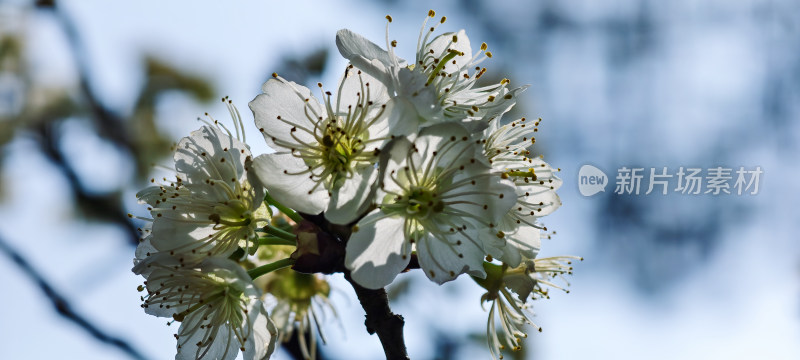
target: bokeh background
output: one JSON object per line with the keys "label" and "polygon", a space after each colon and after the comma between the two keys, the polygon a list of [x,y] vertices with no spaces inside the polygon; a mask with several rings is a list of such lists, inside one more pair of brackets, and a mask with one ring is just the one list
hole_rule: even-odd
{"label": "bokeh background", "polygon": [[[521,359],[800,359],[800,217],[798,207],[800,116],[800,3],[792,0],[607,0],[490,1],[463,0],[436,3],[437,15],[448,15],[444,30],[466,29],[473,43],[488,42],[495,57],[485,64],[493,81],[508,76],[516,85],[531,84],[511,116],[544,117],[534,151],[561,169],[563,207],[544,220],[558,234],[543,244],[542,256],[573,254],[587,258],[576,267],[570,294],[557,293],[533,307],[544,333],[531,333],[522,351],[510,356]],[[174,327],[141,311],[137,286],[141,281],[130,272],[138,225],[126,213],[145,214],[133,195],[144,186],[155,165],[170,165],[168,146],[200,125],[195,119],[205,112],[227,120],[220,98],[229,95],[251,122],[246,105],[273,71],[302,84],[335,83],[346,64],[334,47],[335,30],[347,27],[383,44],[386,14],[392,14],[391,37],[399,41],[399,55],[412,58],[419,27],[430,5],[423,1],[253,2],[173,1],[4,1],[0,1],[0,330],[0,359],[168,359],[174,355]],[[481,290],[465,277],[439,288],[418,273],[402,274],[390,291],[393,309],[406,317],[406,342],[413,359],[489,359],[484,337],[487,315],[479,305]],[[586,162],[598,166],[613,178],[619,167],[653,167],[762,167],[758,195],[615,195],[612,188],[589,199],[578,194],[577,171]],[[326,322],[328,345],[321,347],[320,359],[377,359],[383,355],[377,338],[364,332],[362,309],[340,275],[332,278],[339,319]],[[251,123],[249,142],[257,155],[268,150]],[[275,359],[293,359],[298,354],[289,347],[275,355]]]}

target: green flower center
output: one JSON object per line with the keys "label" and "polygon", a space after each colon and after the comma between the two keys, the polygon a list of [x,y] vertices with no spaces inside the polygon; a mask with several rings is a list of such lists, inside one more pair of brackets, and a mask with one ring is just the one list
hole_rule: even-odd
{"label": "green flower center", "polygon": [[[185,317],[196,311],[209,311],[216,309],[227,315],[226,320],[230,321],[233,325],[238,327],[243,322],[243,317],[240,310],[246,307],[247,298],[244,294],[244,290],[238,286],[229,283],[215,274],[208,274],[205,278],[196,280],[190,285],[193,291],[203,295],[199,296],[199,300],[187,309],[182,312],[173,314],[173,319],[180,322],[184,321]],[[176,296],[180,297],[180,293]]]}
{"label": "green flower center", "polygon": [[332,177],[333,186],[336,186],[346,175],[353,165],[352,163],[359,160],[358,158],[362,153],[365,147],[363,140],[369,137],[365,131],[352,131],[356,129],[342,129],[335,120],[326,125],[325,133],[321,139],[321,158],[326,173]]}
{"label": "green flower center", "polygon": [[239,227],[248,226],[254,222],[253,215],[249,208],[249,204],[241,201],[230,201],[225,204],[216,206],[214,208],[214,212],[209,216],[209,220],[213,221],[218,225],[233,227]]}
{"label": "green flower center", "polygon": [[319,295],[325,297],[329,296],[330,287],[326,281],[312,274],[301,273],[294,271],[281,271],[281,275],[279,279],[270,282],[267,286],[267,291],[274,296],[287,301],[294,305],[306,306],[310,306],[312,297]]}
{"label": "green flower center", "polygon": [[425,218],[434,213],[441,213],[444,209],[445,205],[443,201],[440,200],[435,192],[425,188],[419,187],[413,187],[407,192],[406,196],[400,199],[397,203],[402,204],[405,210],[406,214],[418,219]]}

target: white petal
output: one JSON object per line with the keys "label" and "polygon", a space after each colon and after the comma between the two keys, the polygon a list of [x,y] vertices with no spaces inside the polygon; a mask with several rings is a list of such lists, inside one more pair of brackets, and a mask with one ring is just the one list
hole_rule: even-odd
{"label": "white petal", "polygon": [[136,196],[140,203],[146,203],[151,205],[155,205],[157,200],[158,202],[162,197],[162,191],[161,186],[150,186],[142,190],[137,193]]}
{"label": "white petal", "polygon": [[270,317],[276,327],[280,329],[284,329],[286,327],[290,324],[290,317],[291,311],[289,302],[285,301],[279,301],[271,311]]}
{"label": "white petal", "polygon": [[412,144],[406,137],[398,137],[387,144],[383,149],[380,155],[380,174],[383,187],[378,192],[377,198],[379,203],[387,192],[399,193],[403,191],[396,182],[391,179],[392,173],[396,172],[404,167],[407,160],[409,150]]}
{"label": "white petal", "polygon": [[514,186],[510,181],[501,179],[500,175],[486,176],[489,171],[486,166],[477,161],[475,163],[465,164],[465,170],[455,175],[452,182],[457,182],[472,179],[475,185],[465,184],[463,186],[450,190],[445,194],[457,194],[473,190],[479,190],[485,193],[470,194],[459,196],[458,200],[463,202],[450,205],[457,210],[473,214],[480,212],[481,216],[487,221],[491,223],[496,224],[504,217],[516,202],[516,194]]}
{"label": "white petal", "polygon": [[528,226],[522,226],[516,233],[512,234],[512,238],[516,244],[521,244],[517,246],[520,250],[521,254],[528,259],[534,259],[538,254],[541,248],[541,231],[540,229]]}
{"label": "white petal", "polygon": [[416,70],[412,71],[407,68],[403,68],[398,71],[398,76],[400,87],[396,91],[398,97],[402,97],[409,102],[414,105],[419,117],[425,121],[437,121],[443,118],[442,108],[439,104],[438,97],[434,86],[426,86],[428,76],[424,74],[421,70]]}
{"label": "white petal", "polygon": [[[152,244],[152,232],[151,232],[141,240],[137,246],[135,252],[134,265],[135,265],[147,258],[149,256],[154,254],[158,251]],[[151,229],[151,225],[146,227],[148,231]]]}
{"label": "white petal", "polygon": [[238,354],[240,347],[239,343],[235,335],[231,332],[227,326],[219,326],[217,332],[213,336],[213,340],[210,346],[197,347],[197,343],[202,341],[207,330],[201,329],[194,331],[188,339],[184,336],[183,332],[193,328],[199,327],[204,321],[199,312],[194,312],[187,315],[180,328],[178,342],[180,346],[175,357],[176,360],[193,360],[198,359],[204,352],[208,352],[201,358],[205,359],[224,360],[234,360]]}
{"label": "white petal", "polygon": [[348,105],[355,107],[359,103],[358,99],[368,91],[369,101],[373,102],[373,109],[379,110],[381,105],[386,103],[389,99],[389,95],[386,86],[380,81],[371,75],[362,71],[357,67],[352,67],[348,66],[339,82],[338,92],[333,97],[332,107],[335,112],[346,114]]}
{"label": "white petal", "polygon": [[309,89],[293,82],[285,82],[275,79],[270,79],[262,87],[263,94],[259,95],[248,104],[254,115],[256,126],[264,131],[262,133],[268,145],[274,149],[290,147],[301,147],[299,140],[306,143],[316,143],[316,139],[311,133],[315,131],[314,124],[319,116],[325,117],[325,113],[316,98],[313,97]]}
{"label": "white petal", "polygon": [[503,254],[498,258],[509,266],[514,267],[519,265],[523,258],[532,259],[536,257],[541,247],[541,240],[540,238],[541,230],[532,226],[522,225],[510,231],[503,230],[505,234],[504,245],[501,249]]}
{"label": "white petal", "polygon": [[[427,127],[421,131],[414,143],[417,149],[419,149],[418,156],[414,156],[414,163],[417,167],[421,167],[428,162],[434,161],[437,166],[444,168],[457,168],[462,165],[475,165],[480,163],[473,164],[471,160],[478,158],[480,148],[474,141],[470,139],[469,134],[465,128],[457,123],[443,123]],[[473,171],[460,171],[461,176],[471,176]]]}
{"label": "white petal", "polygon": [[506,287],[516,294],[517,294],[519,299],[523,301],[523,302],[527,300],[528,296],[533,292],[535,283],[531,278],[529,274],[521,273],[522,274],[506,275],[503,277],[503,281]]}
{"label": "white petal", "polygon": [[253,169],[256,175],[272,197],[284,205],[301,212],[311,214],[318,214],[326,209],[329,201],[327,190],[321,185],[313,187],[317,184],[306,175],[289,175],[307,170],[307,167],[303,161],[289,154],[280,154],[275,153],[257,156],[253,163]]}
{"label": "white petal", "polygon": [[556,192],[548,187],[540,186],[538,184],[530,186],[522,186],[517,188],[529,194],[521,199],[526,204],[525,209],[527,210],[534,211],[536,217],[540,217],[548,215],[558,209],[561,205],[560,199]]}
{"label": "white petal", "polygon": [[[519,95],[529,87],[528,84],[520,87],[512,89],[509,91],[504,91],[496,95],[496,101],[502,102],[499,105],[492,107],[487,112],[486,107],[480,109],[476,114],[476,116],[482,116],[481,120],[488,122],[501,116],[510,110],[514,106]],[[512,95],[510,99],[504,98],[508,95]]]}
{"label": "white petal", "polygon": [[405,240],[403,228],[404,228],[405,218],[397,216],[385,217],[384,213],[379,210],[374,210],[358,223],[367,225],[359,226],[359,230],[353,233],[347,243],[345,264],[351,271],[352,278],[363,287],[377,289],[390,284],[393,280],[408,264],[410,260],[410,246],[405,246],[407,251],[403,251]]}
{"label": "white petal", "polygon": [[[420,118],[416,108],[413,104],[404,97],[394,97],[387,103],[382,116],[386,121],[383,123],[387,128],[384,134],[377,133],[378,129],[370,129],[370,135],[376,138],[380,136],[390,135],[399,136],[408,135],[417,132],[419,126]],[[374,130],[376,133],[373,135]]]}
{"label": "white petal", "polygon": [[[168,254],[158,253],[151,253],[151,256],[146,256],[140,259],[135,260],[135,264],[133,268],[132,267],[132,272],[137,275],[141,275],[146,278],[148,278],[152,272],[158,270],[158,267],[153,266],[153,264],[163,260],[160,258],[171,258]],[[178,263],[174,260],[166,260],[166,262],[173,263]]]}
{"label": "white petal", "polygon": [[213,273],[218,276],[224,278],[228,284],[234,284],[245,291],[245,295],[252,297],[258,296],[258,292],[253,285],[250,277],[244,269],[235,262],[224,257],[208,257],[198,266],[202,271],[208,273]]}
{"label": "white petal", "polygon": [[[392,86],[392,78],[397,69],[388,52],[362,36],[347,29],[342,29],[337,32],[336,41],[337,46],[342,56],[366,73],[374,77],[387,86],[393,91]],[[395,58],[400,68],[405,67],[405,60],[399,58]]]}
{"label": "white petal", "polygon": [[528,194],[519,199],[527,211],[534,211],[536,217],[540,217],[545,216],[555,211],[562,205],[559,197],[555,191],[562,185],[563,181],[555,175],[554,169],[540,158],[536,157],[525,163],[526,167],[521,170],[533,169],[537,179],[527,184],[517,184],[517,193]]}
{"label": "white petal", "polygon": [[[437,57],[441,55],[447,55],[446,51],[450,49],[462,52],[464,54],[456,56],[445,64],[443,69],[447,74],[454,73],[464,68],[472,57],[472,52],[469,40],[464,30],[461,30],[457,33],[448,32],[440,35],[433,39],[426,47],[425,52],[429,52],[433,49],[433,54]],[[457,36],[457,42],[453,43],[452,44],[453,36]],[[453,64],[451,60],[456,60],[456,64]],[[461,74],[452,74],[455,76]]]}
{"label": "white petal", "polygon": [[336,35],[336,44],[342,56],[347,59],[350,59],[356,56],[361,56],[370,59],[376,59],[387,65],[391,65],[391,61],[390,56],[386,50],[362,36],[348,29],[340,29]]}
{"label": "white petal", "polygon": [[174,156],[175,167],[179,177],[187,183],[203,184],[207,179],[213,179],[217,181],[225,181],[229,186],[234,187],[234,183],[243,181],[247,177],[244,168],[246,159],[250,156],[249,148],[242,142],[230,136],[222,130],[215,127],[205,126],[197,130],[193,131],[190,136],[182,139],[178,144]]}
{"label": "white petal", "polygon": [[371,199],[374,194],[374,189],[377,182],[378,172],[375,166],[367,166],[360,172],[353,173],[352,177],[346,180],[339,188],[334,191],[325,214],[326,219],[335,224],[348,224],[353,221],[364,212],[369,205]]}
{"label": "white petal", "polygon": [[261,301],[252,301],[249,307],[249,314],[248,321],[252,329],[251,336],[246,339],[245,346],[245,350],[243,358],[247,360],[252,359],[268,359],[275,349],[277,342],[278,331],[274,324],[270,318]]}
{"label": "white petal", "polygon": [[[205,244],[204,241],[217,232],[212,223],[202,224],[193,223],[191,218],[186,221],[182,221],[156,217],[153,223],[153,236],[151,240],[152,245],[159,251],[168,253],[173,252],[176,258],[181,258],[190,263],[194,263],[207,256],[207,254],[217,243],[216,241],[210,244]],[[233,253],[238,246],[238,238],[232,238],[223,252],[221,248],[214,251],[214,255],[226,257]],[[209,220],[200,218],[199,220]]]}
{"label": "white petal", "polygon": [[537,176],[537,180],[541,180],[545,181],[545,185],[553,186],[553,190],[557,190],[561,186],[563,182],[560,178],[556,176],[555,171],[549,164],[539,157],[536,157],[529,160],[531,160],[526,166],[534,169],[535,173]]}
{"label": "white petal", "polygon": [[[455,279],[459,274],[466,273],[480,277],[485,277],[483,266],[484,253],[482,248],[473,241],[466,238],[461,234],[455,234],[444,239],[434,237],[431,234],[427,234],[416,242],[417,253],[420,265],[429,279],[439,284]],[[461,240],[460,245],[456,245],[457,238]],[[475,239],[474,234],[469,234],[465,234]]]}

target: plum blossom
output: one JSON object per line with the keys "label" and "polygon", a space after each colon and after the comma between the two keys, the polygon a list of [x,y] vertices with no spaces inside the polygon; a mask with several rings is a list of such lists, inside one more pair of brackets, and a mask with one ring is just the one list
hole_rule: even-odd
{"label": "plum blossom", "polygon": [[[571,275],[573,269],[571,265],[573,260],[583,260],[583,258],[575,256],[556,256],[552,257],[531,259],[525,259],[521,266],[506,271],[503,278],[505,286],[517,295],[521,300],[545,298],[549,298],[549,288],[570,292],[565,288],[570,285],[564,275]],[[564,285],[557,284],[554,280],[560,280]]]}
{"label": "plum blossom", "polygon": [[[550,258],[532,259],[526,259],[520,267],[512,268],[507,265],[500,265],[489,263],[484,264],[488,276],[484,279],[474,279],[488,291],[481,298],[481,303],[491,302],[487,324],[487,333],[488,345],[493,359],[503,359],[502,350],[508,348],[514,351],[520,350],[522,339],[528,337],[524,327],[528,324],[541,333],[542,329],[532,321],[533,314],[530,310],[529,300],[534,300],[540,298],[549,298],[547,287],[557,288],[569,292],[565,288],[553,283],[551,279],[560,278],[568,285],[563,275],[572,275],[571,260],[582,260],[582,258],[573,256],[559,256]],[[499,336],[496,324],[499,320],[502,332]]]}
{"label": "plum blossom", "polygon": [[555,169],[538,157],[530,158],[529,146],[535,142],[534,135],[540,120],[532,124],[524,118],[499,127],[494,123],[484,132],[483,151],[495,171],[499,172],[504,179],[514,182],[517,202],[498,223],[494,233],[495,237],[489,236],[491,245],[500,260],[512,267],[518,266],[523,258],[534,259],[541,247],[540,236],[541,230],[547,230],[538,220],[542,217],[548,215],[560,207],[561,203],[556,191],[562,185],[562,180],[555,175]]}
{"label": "plum blossom", "polygon": [[274,350],[277,337],[277,331],[260,299],[260,293],[254,286],[247,273],[233,261],[218,257],[207,258],[197,265],[187,266],[165,253],[158,253],[139,262],[132,271],[145,277],[145,285],[139,289],[148,292],[143,298],[142,306],[148,314],[163,317],[170,317],[181,324],[176,336],[177,342],[176,359],[222,359],[233,360],[241,350],[245,360],[267,359]]}
{"label": "plum blossom", "polygon": [[517,96],[525,87],[509,89],[509,79],[504,79],[496,84],[480,87],[475,87],[477,81],[486,73],[487,68],[478,66],[486,59],[493,56],[484,42],[475,53],[464,30],[443,33],[431,39],[432,33],[447,20],[444,16],[434,25],[428,28],[428,20],[435,17],[435,12],[431,9],[422,25],[416,47],[414,63],[410,64],[396,55],[395,50],[398,42],[389,40],[388,28],[393,18],[387,15],[386,50],[348,29],[337,31],[336,44],[342,56],[367,73],[375,77],[387,86],[395,108],[402,112],[406,122],[418,123],[423,126],[446,121],[457,121],[472,129],[483,129],[491,120],[500,116],[514,106]]}
{"label": "plum blossom", "polygon": [[[241,246],[249,251],[257,239],[256,229],[267,222],[269,216],[262,204],[264,195],[262,187],[250,183],[251,154],[248,146],[230,133],[222,124],[215,122],[192,132],[190,136],[183,138],[177,145],[174,153],[175,179],[162,178],[162,183],[148,187],[138,193],[137,198],[148,206],[152,219],[144,219],[152,222],[148,246],[160,252],[166,252],[187,262],[197,262],[208,256],[228,256]],[[237,110],[228,102],[238,135],[242,123]],[[151,179],[151,183],[156,183],[156,179]]]}
{"label": "plum blossom", "polygon": [[271,309],[271,316],[279,332],[279,339],[283,342],[288,342],[296,332],[301,351],[304,358],[313,360],[316,354],[317,336],[323,343],[327,342],[322,326],[326,319],[326,314],[330,311],[335,317],[336,311],[329,299],[331,286],[324,276],[313,274],[308,274],[287,270],[281,270],[271,277],[267,278],[263,287],[265,291],[273,301],[274,305]]}
{"label": "plum blossom", "polygon": [[493,173],[482,157],[479,146],[469,136],[465,128],[455,123],[445,123],[423,129],[413,142],[402,138],[397,140],[382,161],[383,180],[377,198],[377,207],[357,223],[347,244],[345,264],[351,271],[352,278],[366,288],[379,288],[388,284],[409,264],[411,253],[415,251],[421,267],[430,279],[440,284],[453,279],[463,272],[483,277],[484,246],[478,235],[483,229],[493,227],[515,202],[513,184]]}
{"label": "plum blossom", "polygon": [[377,176],[375,164],[382,148],[393,136],[411,132],[410,128],[403,130],[405,125],[397,123],[396,112],[386,106],[387,95],[385,87],[378,81],[349,65],[335,95],[328,91],[322,93],[322,104],[312,95],[309,89],[273,74],[274,78],[264,83],[263,92],[250,103],[256,122],[266,141],[277,152],[256,157],[254,165],[256,173],[275,199],[287,206],[304,213],[317,214],[324,211],[327,218],[334,223],[347,224],[362,213],[370,198]]}

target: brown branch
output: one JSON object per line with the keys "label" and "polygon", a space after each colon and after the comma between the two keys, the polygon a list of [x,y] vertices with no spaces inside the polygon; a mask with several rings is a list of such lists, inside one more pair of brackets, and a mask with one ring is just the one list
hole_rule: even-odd
{"label": "brown branch", "polygon": [[377,334],[382,345],[387,360],[404,360],[409,359],[405,345],[403,332],[404,320],[402,316],[391,312],[386,291],[382,288],[373,290],[362,287],[350,277],[350,272],[344,265],[346,242],[350,235],[351,224],[347,226],[335,225],[328,222],[323,215],[312,215],[300,213],[305,220],[295,230],[304,233],[304,243],[308,241],[308,234],[316,233],[316,246],[308,246],[314,252],[302,251],[303,246],[298,246],[297,260],[293,269],[297,271],[310,273],[317,272],[328,274],[342,272],[347,280],[352,286],[366,314],[365,326],[369,334]]}
{"label": "brown branch", "polygon": [[365,325],[369,334],[377,334],[381,342],[387,360],[408,360],[409,358],[404,341],[403,328],[404,324],[404,320],[401,315],[395,314],[391,311],[386,291],[382,288],[374,290],[365,288],[353,281],[350,275],[349,271],[345,271],[345,279],[349,281],[354,289],[359,300],[366,313]]}

